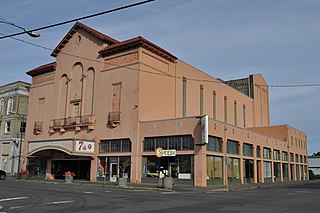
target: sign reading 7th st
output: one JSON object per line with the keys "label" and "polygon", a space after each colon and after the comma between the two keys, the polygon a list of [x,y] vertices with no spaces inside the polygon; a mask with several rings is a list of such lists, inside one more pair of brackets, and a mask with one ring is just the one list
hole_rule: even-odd
{"label": "sign reading 7th st", "polygon": [[94,153],[94,142],[80,141],[75,141],[76,143],[75,147],[75,151],[79,153],[79,152],[82,153]]}

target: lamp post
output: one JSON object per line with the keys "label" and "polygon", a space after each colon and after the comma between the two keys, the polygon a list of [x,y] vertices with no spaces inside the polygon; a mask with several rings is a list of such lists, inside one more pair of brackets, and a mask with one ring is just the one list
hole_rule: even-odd
{"label": "lamp post", "polygon": [[17,178],[19,178],[19,174],[18,176],[20,170],[21,160],[22,144],[23,146],[22,141],[22,137],[24,132],[25,134],[25,117],[26,116],[17,114],[19,118],[20,122],[20,135],[19,150],[18,161],[17,174]]}
{"label": "lamp post", "polygon": [[0,19],[0,23],[7,24],[15,27],[21,29],[30,36],[35,38],[40,37],[40,34],[38,32],[34,31],[30,31],[26,29],[11,22],[4,19]]}
{"label": "lamp post", "polygon": [[[25,115],[17,114],[19,113],[10,112],[10,114],[15,115],[17,116],[20,122],[20,139],[19,143],[16,144],[19,146],[18,164],[17,171],[17,178],[19,178],[19,174],[21,162],[22,143],[22,137],[24,132],[25,134]],[[19,135],[18,136],[19,138]]]}

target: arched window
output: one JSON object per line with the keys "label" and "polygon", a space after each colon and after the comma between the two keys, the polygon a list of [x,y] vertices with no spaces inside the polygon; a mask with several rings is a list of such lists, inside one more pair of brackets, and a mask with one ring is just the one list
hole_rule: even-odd
{"label": "arched window", "polygon": [[11,114],[12,112],[13,114],[13,98],[9,98],[8,100],[7,107],[7,115]]}
{"label": "arched window", "polygon": [[4,114],[3,113],[4,106],[4,102],[3,97],[0,101],[0,115]]}

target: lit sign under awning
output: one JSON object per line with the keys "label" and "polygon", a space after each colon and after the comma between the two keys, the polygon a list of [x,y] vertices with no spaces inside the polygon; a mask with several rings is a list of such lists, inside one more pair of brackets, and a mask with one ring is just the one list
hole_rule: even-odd
{"label": "lit sign under awning", "polygon": [[158,158],[165,157],[169,157],[176,156],[176,150],[174,149],[167,150],[163,150],[163,148],[159,147],[155,150],[155,153]]}

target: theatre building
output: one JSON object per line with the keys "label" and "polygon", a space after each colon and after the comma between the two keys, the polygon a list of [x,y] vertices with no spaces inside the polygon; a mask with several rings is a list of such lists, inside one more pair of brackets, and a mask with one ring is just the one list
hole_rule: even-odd
{"label": "theatre building", "polygon": [[118,41],[78,22],[68,32],[50,55],[56,58],[54,62],[40,66],[26,73],[32,77],[32,84],[30,90],[25,150],[29,165],[37,164],[46,175],[47,179],[63,178],[64,172],[71,171],[76,174],[75,178],[93,181],[106,181],[115,182],[119,176],[128,177],[131,183],[159,182],[159,178],[169,176],[175,178],[175,184],[188,184],[197,186],[295,181],[308,179],[307,148],[307,137],[304,133],[288,125],[270,126],[269,96],[267,83],[260,74],[254,74],[242,79],[224,81],[215,78],[182,61],[167,51],[144,38],[137,37],[124,41]]}

